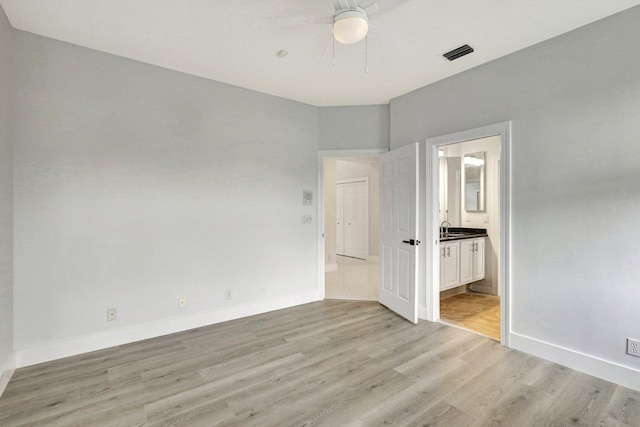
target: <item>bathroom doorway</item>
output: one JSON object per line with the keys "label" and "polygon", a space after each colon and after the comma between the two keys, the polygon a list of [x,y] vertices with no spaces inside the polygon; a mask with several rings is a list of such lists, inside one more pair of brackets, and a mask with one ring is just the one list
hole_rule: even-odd
{"label": "bathroom doorway", "polygon": [[436,246],[432,259],[433,275],[427,286],[427,314],[433,314],[430,319],[471,331],[499,341],[508,347],[508,276],[507,272],[508,196],[508,160],[510,129],[509,122],[486,127],[430,139],[427,143],[432,146],[433,186],[432,190],[433,210],[431,215]]}
{"label": "bathroom doorway", "polygon": [[439,206],[438,226],[440,233],[440,318],[441,322],[464,328],[496,340],[500,341],[500,303],[498,270],[499,258],[499,173],[500,151],[500,136],[492,136],[484,138],[438,146]]}

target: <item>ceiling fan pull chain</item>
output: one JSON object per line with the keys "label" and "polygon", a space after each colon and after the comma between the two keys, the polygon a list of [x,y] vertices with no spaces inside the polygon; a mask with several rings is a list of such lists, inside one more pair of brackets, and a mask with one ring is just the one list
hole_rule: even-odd
{"label": "ceiling fan pull chain", "polygon": [[335,68],[335,37],[332,37],[332,64]]}
{"label": "ceiling fan pull chain", "polygon": [[368,36],[365,36],[365,73],[368,73]]}

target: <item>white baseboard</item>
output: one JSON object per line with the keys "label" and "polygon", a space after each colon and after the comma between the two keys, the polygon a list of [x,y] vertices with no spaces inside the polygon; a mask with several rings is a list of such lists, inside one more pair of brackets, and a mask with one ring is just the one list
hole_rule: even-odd
{"label": "white baseboard", "polygon": [[321,300],[317,291],[305,293],[277,299],[262,301],[170,319],[77,337],[33,347],[17,350],[15,356],[15,367],[19,368],[71,356],[147,339],[209,325],[276,310]]}
{"label": "white baseboard", "polygon": [[12,352],[8,358],[0,367],[0,395],[1,397],[12,376],[14,372],[16,367],[15,358],[15,353]]}
{"label": "white baseboard", "polygon": [[337,271],[338,269],[338,264],[336,263],[332,263],[334,264],[325,264],[325,272],[330,272]]}
{"label": "white baseboard", "polygon": [[509,343],[511,348],[537,356],[590,375],[639,391],[640,391],[640,370],[638,370],[578,352],[515,333],[511,333]]}

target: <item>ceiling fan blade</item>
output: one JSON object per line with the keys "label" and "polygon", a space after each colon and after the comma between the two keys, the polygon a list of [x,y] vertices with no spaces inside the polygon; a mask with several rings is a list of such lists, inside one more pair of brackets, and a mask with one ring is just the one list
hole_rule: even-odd
{"label": "ceiling fan blade", "polygon": [[380,9],[376,1],[371,1],[373,2],[365,2],[360,4],[359,7],[363,9],[367,14],[367,16],[373,16],[380,13]]}
{"label": "ceiling fan blade", "polygon": [[366,0],[360,3],[359,7],[366,11],[369,17],[381,15],[394,9],[404,4],[409,2],[411,0],[382,0],[368,1]]}
{"label": "ceiling fan blade", "polygon": [[345,7],[340,3],[342,3],[341,0],[331,0],[331,2],[333,5],[336,11],[343,9]]}
{"label": "ceiling fan blade", "polygon": [[333,4],[336,11],[348,9],[355,9],[358,5],[357,6],[358,1],[356,0],[331,0],[332,5]]}
{"label": "ceiling fan blade", "polygon": [[291,16],[269,17],[264,18],[264,20],[267,24],[275,26],[298,26],[314,24],[329,24],[333,23],[333,16],[327,17],[320,17],[313,15],[299,15],[297,16]]}

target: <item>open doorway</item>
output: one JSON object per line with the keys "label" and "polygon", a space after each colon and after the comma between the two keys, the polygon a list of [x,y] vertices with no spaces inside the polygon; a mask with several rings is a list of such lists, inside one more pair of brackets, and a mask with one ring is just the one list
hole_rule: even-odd
{"label": "open doorway", "polygon": [[325,280],[324,294],[326,299],[343,299],[377,301],[379,269],[378,263],[379,207],[379,176],[377,155],[366,157],[326,157],[323,161],[324,238]]}
{"label": "open doorway", "polygon": [[438,146],[439,206],[438,225],[440,233],[439,239],[440,267],[440,318],[442,322],[464,328],[493,339],[500,340],[499,232],[500,228],[500,135]]}
{"label": "open doorway", "polygon": [[[511,126],[510,121],[431,138],[426,141],[431,150],[428,161],[431,165],[431,183],[427,190],[427,199],[431,207],[427,216],[428,232],[426,237],[435,242],[435,250],[428,254],[427,265],[432,274],[427,274],[425,319],[433,321],[441,321],[441,296],[450,296],[445,292],[466,284],[461,288],[499,298],[499,338],[501,344],[508,347],[510,343],[510,286],[509,282],[510,260],[509,236],[510,232],[510,168]],[[457,154],[461,159],[460,168],[459,197],[454,193],[453,198],[460,201],[460,228],[485,229],[487,236],[483,236],[485,245],[490,245],[489,253],[482,245],[482,239],[469,241],[463,246],[462,239],[458,239],[459,245],[448,250],[445,246],[447,239],[440,240],[440,225],[449,227],[448,232],[455,234],[456,227],[441,223],[449,217],[441,218],[447,208],[440,210],[440,148],[445,156]],[[487,182],[470,179],[468,193],[465,184],[465,157],[469,157],[467,163],[478,167],[481,163],[486,168],[476,171],[486,179],[493,181],[489,189]],[[477,146],[455,152],[454,145],[494,137],[499,143],[499,149]],[[442,269],[452,269],[451,288],[441,290],[441,273]],[[459,250],[457,256],[464,264],[451,261],[455,250]],[[491,276],[491,280],[477,279],[482,274]],[[465,276],[456,285],[455,274]],[[484,261],[473,258],[481,254],[486,257]],[[484,266],[485,272],[476,270],[474,266]],[[450,273],[445,270],[442,274],[446,279]],[[455,241],[457,236],[450,236],[449,242]],[[443,249],[448,262],[443,262]],[[451,150],[444,150],[448,146],[452,146]],[[454,187],[458,185],[453,177]],[[474,154],[484,152],[484,156]],[[485,193],[477,193],[484,188]],[[470,204],[467,210],[467,198]]]}

